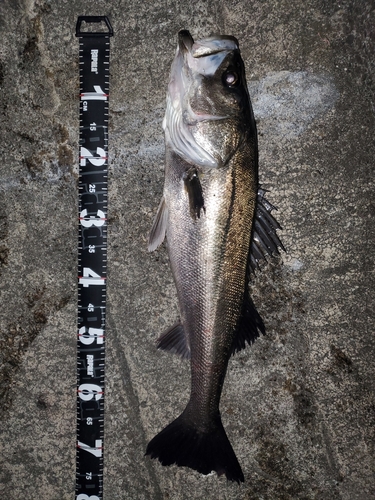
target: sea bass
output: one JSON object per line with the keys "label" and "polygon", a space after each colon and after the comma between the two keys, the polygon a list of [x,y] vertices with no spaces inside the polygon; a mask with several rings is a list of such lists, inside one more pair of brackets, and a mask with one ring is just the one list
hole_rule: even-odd
{"label": "sea bass", "polygon": [[273,206],[264,199],[264,191],[258,187],[258,153],[256,125],[246,83],[244,66],[237,39],[231,36],[210,37],[195,42],[187,30],[179,31],[177,52],[172,65],[167,95],[167,106],[163,126],[165,131],[166,159],[164,193],[149,237],[149,251],[155,250],[166,238],[171,267],[178,295],[180,319],[158,339],[158,347],[178,354],[191,361],[191,393],[189,402],[181,415],[151,440],[145,453],[157,459],[164,465],[186,466],[205,474],[215,471],[219,475],[225,474],[228,480],[242,482],[244,475],[221,422],[219,402],[230,356],[255,340],[264,329],[264,325],[249,295],[249,276],[262,258],[275,252],[282,246],[276,232],[280,227],[271,214]]}

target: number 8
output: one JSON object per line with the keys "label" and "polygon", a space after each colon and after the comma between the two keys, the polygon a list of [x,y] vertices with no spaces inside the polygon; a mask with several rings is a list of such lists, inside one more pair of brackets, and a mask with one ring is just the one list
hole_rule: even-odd
{"label": "number 8", "polygon": [[77,500],[101,500],[95,495],[93,495],[89,497],[87,494],[79,494],[76,499]]}

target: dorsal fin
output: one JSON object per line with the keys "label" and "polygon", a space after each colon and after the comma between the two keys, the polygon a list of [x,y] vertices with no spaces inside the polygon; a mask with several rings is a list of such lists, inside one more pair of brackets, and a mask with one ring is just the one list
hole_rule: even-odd
{"label": "dorsal fin", "polygon": [[246,286],[241,314],[236,330],[236,334],[232,345],[231,354],[238,352],[246,347],[246,342],[250,345],[259,337],[260,333],[265,334],[265,327],[262,319],[255,307],[252,301],[249,293],[248,286]]}
{"label": "dorsal fin", "polygon": [[253,272],[257,269],[259,269],[259,262],[274,254],[279,254],[279,248],[285,251],[285,250],[275,230],[282,229],[281,227],[271,213],[273,210],[277,210],[277,208],[267,201],[264,195],[266,191],[261,188],[258,189],[255,217],[250,248],[249,267],[251,272]]}

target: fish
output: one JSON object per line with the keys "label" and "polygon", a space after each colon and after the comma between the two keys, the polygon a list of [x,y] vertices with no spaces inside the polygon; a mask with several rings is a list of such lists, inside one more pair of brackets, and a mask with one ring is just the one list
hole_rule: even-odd
{"label": "fish", "polygon": [[191,361],[191,394],[185,410],[149,442],[145,454],[167,466],[174,464],[191,468],[205,475],[216,472],[218,476],[225,475],[228,481],[244,482],[244,474],[222,424],[219,406],[224,381],[230,356],[251,344],[266,330],[249,294],[249,280],[262,260],[284,248],[275,230],[281,229],[271,212],[276,208],[267,201],[258,180],[258,153],[257,130],[238,41],[234,36],[224,35],[210,37],[195,41],[189,31],[181,30],[178,35],[177,51],[172,64],[163,123],[166,153],[164,191],[149,235],[148,250],[153,252],[166,240],[170,264],[178,296],[180,319],[163,333],[157,342],[157,347]]}

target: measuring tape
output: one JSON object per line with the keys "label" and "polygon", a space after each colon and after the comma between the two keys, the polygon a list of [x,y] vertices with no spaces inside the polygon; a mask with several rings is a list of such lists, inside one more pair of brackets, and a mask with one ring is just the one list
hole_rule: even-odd
{"label": "measuring tape", "polygon": [[[76,467],[76,500],[101,500],[103,493],[103,450],[104,428],[104,383],[107,247],[107,200],[108,134],[109,60],[109,37],[113,35],[113,30],[106,16],[79,16],[76,27],[76,35],[79,39],[80,91],[80,150],[79,173],[79,222],[78,289],[77,387],[77,444]],[[91,23],[105,23],[107,31],[99,32],[88,31]],[[84,22],[86,31],[82,31]]]}

